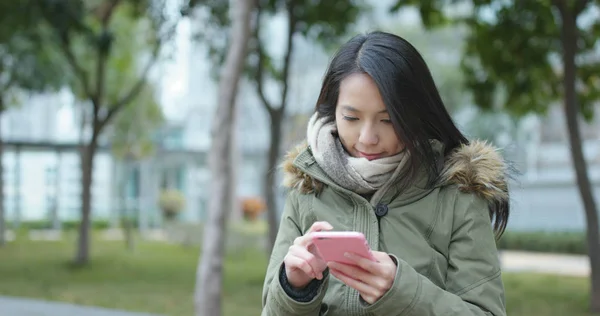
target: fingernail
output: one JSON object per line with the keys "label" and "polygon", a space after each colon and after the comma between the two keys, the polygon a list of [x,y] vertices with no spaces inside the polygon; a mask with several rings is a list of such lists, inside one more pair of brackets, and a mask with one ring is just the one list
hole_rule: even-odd
{"label": "fingernail", "polygon": [[346,252],[344,254],[345,257],[349,258],[353,257],[352,256],[350,253]]}

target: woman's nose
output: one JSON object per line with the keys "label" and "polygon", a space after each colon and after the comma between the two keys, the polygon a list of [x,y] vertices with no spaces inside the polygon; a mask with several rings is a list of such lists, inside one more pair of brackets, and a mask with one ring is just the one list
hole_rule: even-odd
{"label": "woman's nose", "polygon": [[366,145],[376,145],[378,142],[378,136],[376,131],[372,126],[366,125],[361,129],[360,137],[359,138],[359,142]]}

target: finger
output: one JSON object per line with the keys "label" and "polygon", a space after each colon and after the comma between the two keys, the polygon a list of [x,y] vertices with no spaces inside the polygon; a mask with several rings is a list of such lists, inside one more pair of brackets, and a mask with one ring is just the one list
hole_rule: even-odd
{"label": "finger", "polygon": [[330,268],[335,269],[354,279],[367,284],[371,287],[383,292],[387,291],[392,285],[395,274],[395,267],[383,264],[379,264],[376,274],[366,270],[365,270],[359,266],[356,266],[334,262],[328,264]]}
{"label": "finger", "polygon": [[327,222],[321,221],[319,222],[315,222],[304,235],[296,238],[294,242],[294,244],[299,245],[304,247],[308,247],[312,242],[312,237],[310,233],[318,231],[326,230],[330,230],[333,229],[333,226]]}
{"label": "finger", "polygon": [[378,262],[373,261],[369,259],[356,254],[351,252],[348,252],[343,255],[357,264],[356,265],[374,275],[382,275],[381,272],[381,264]]}
{"label": "finger", "polygon": [[367,297],[381,297],[379,289],[374,288],[369,285],[358,280],[356,280],[346,275],[342,272],[338,270],[334,269],[330,267],[330,273],[348,286],[354,289],[363,294]]}
{"label": "finger", "polygon": [[307,275],[313,278],[317,278],[316,277],[315,273],[310,265],[307,261],[300,257],[296,256],[293,254],[288,254],[284,259],[285,266],[291,269],[297,269],[302,271]]}
{"label": "finger", "polygon": [[294,240],[293,246],[297,246],[306,249],[312,244],[312,237],[310,234],[306,234],[306,235],[298,237]]}
{"label": "finger", "polygon": [[307,249],[297,245],[292,245],[294,246],[290,247],[289,253],[306,261],[310,265],[313,272],[314,272],[315,278],[319,279],[319,280],[323,278],[322,272],[325,268],[325,265],[321,263],[316,256],[307,250]]}
{"label": "finger", "polygon": [[360,296],[364,301],[370,305],[375,303],[380,297],[375,296],[362,292],[359,291]]}
{"label": "finger", "polygon": [[365,293],[363,293],[359,292],[360,296],[362,297],[364,301],[371,305],[372,304],[373,304],[380,298],[372,296]]}
{"label": "finger", "polygon": [[310,253],[314,255],[319,265],[325,269],[327,263],[322,257],[322,255],[314,244],[310,244],[307,248],[307,249]]}
{"label": "finger", "polygon": [[332,230],[333,228],[333,226],[329,223],[325,221],[316,221],[318,222],[314,222],[307,232],[306,234],[313,232],[315,232],[325,230]]}
{"label": "finger", "polygon": [[395,265],[394,261],[392,259],[388,253],[384,252],[376,251],[372,251],[373,256],[381,263],[391,263]]}
{"label": "finger", "polygon": [[396,263],[388,253],[376,251],[373,251],[373,253],[374,257],[378,260],[381,266],[382,270],[383,273],[379,275],[381,276],[385,279],[391,279],[395,278],[396,273],[397,269],[398,268]]}
{"label": "finger", "polygon": [[372,282],[370,282],[375,276],[366,271],[359,267],[345,264],[336,262],[329,262],[328,264],[329,268],[338,271],[351,278],[368,284]]}

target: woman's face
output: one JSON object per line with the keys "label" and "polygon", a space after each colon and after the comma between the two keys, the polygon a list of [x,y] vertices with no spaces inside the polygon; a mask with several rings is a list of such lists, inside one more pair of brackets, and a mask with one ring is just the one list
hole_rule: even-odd
{"label": "woman's face", "polygon": [[362,157],[371,160],[392,156],[400,152],[404,147],[399,140],[391,122],[384,103],[375,82],[365,73],[356,73],[347,77],[341,82],[336,111],[336,122],[338,133],[342,143],[352,157]]}

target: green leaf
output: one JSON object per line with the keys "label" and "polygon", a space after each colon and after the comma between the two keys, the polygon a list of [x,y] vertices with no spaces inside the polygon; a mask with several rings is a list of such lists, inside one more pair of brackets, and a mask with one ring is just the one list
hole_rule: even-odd
{"label": "green leaf", "polygon": [[157,103],[155,93],[156,89],[148,83],[133,103],[124,108],[117,116],[110,127],[108,133],[113,154],[118,159],[140,160],[153,154],[155,146],[153,136],[164,122],[164,118],[161,106]]}
{"label": "green leaf", "polygon": [[[520,1],[475,0],[466,2],[472,4],[474,14],[452,22],[467,26],[469,32],[463,54],[461,68],[465,75],[465,84],[473,93],[474,103],[485,110],[502,109],[513,115],[520,116],[530,113],[545,113],[552,104],[563,99],[562,76],[562,65],[561,22],[556,9],[549,0],[537,1]],[[600,22],[593,19],[592,23],[578,25],[577,63],[579,67],[577,74],[577,88],[581,114],[587,119],[593,118],[593,104],[600,99],[598,74],[600,69],[600,60],[597,56],[597,39],[600,35]],[[449,2],[442,0],[429,0],[423,1],[399,0],[391,10],[396,11],[407,6],[417,6],[425,26],[435,26],[437,20],[445,20],[435,18]],[[599,7],[600,1],[589,4],[583,14]]]}
{"label": "green leaf", "polygon": [[4,106],[15,106],[19,104],[17,95],[25,91],[32,92],[56,91],[68,80],[69,76],[63,74],[64,64],[59,53],[53,48],[47,36],[48,30],[42,26],[40,12],[31,6],[31,1],[5,1],[0,4],[0,95],[3,99]]}

